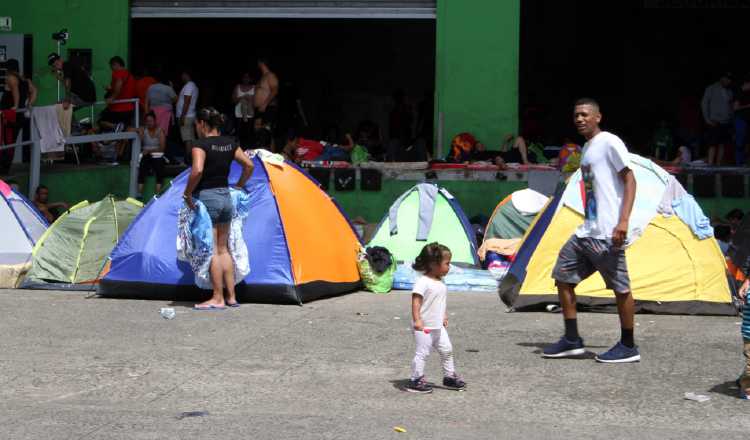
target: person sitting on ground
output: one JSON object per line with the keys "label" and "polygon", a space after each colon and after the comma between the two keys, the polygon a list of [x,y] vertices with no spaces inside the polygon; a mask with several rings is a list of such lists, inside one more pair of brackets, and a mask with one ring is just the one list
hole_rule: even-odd
{"label": "person sitting on ground", "polygon": [[500,153],[495,159],[495,164],[502,169],[507,168],[507,164],[512,163],[519,163],[523,165],[529,165],[533,162],[530,157],[526,140],[520,135],[507,134],[504,138],[503,143],[500,148]]}
{"label": "person sitting on ground", "polygon": [[287,160],[293,162],[298,162],[299,160],[296,154],[298,147],[298,143],[299,137],[291,130],[287,135],[285,144],[281,151],[282,156]]}
{"label": "person sitting on ground", "polygon": [[254,131],[253,142],[255,144],[248,147],[242,147],[246,150],[251,149],[261,149],[273,152],[275,149],[275,142],[271,130],[264,127],[260,127]]}
{"label": "person sitting on ground", "polygon": [[669,160],[660,160],[656,157],[651,159],[660,166],[685,166],[689,165],[692,161],[692,155],[690,149],[686,146],[682,145],[677,150],[676,155],[673,159]]}
{"label": "person sitting on ground", "polygon": [[382,160],[384,152],[382,142],[379,126],[370,120],[364,120],[359,123],[354,136],[355,143],[364,147],[373,158],[373,160]]}
{"label": "person sitting on ground", "polygon": [[144,185],[146,176],[153,172],[156,178],[155,194],[160,194],[164,178],[164,154],[166,143],[166,135],[162,129],[156,124],[156,115],[152,112],[148,112],[145,117],[145,126],[138,129],[138,132],[141,139],[142,151],[138,175],[138,195],[140,199],[143,194]]}
{"label": "person sitting on ground", "polygon": [[732,229],[729,225],[723,224],[714,225],[714,235],[721,250],[724,256],[726,256],[728,251],[732,236]]}
{"label": "person sitting on ground", "polygon": [[488,151],[482,142],[478,142],[470,156],[472,161],[486,161],[494,163],[501,169],[507,169],[509,163],[520,163],[524,165],[529,165],[532,163],[529,158],[530,154],[525,139],[521,136],[516,136],[509,134],[504,137],[504,142],[499,151]]}
{"label": "person sitting on ground", "polygon": [[659,126],[652,137],[651,144],[654,157],[658,160],[670,161],[674,154],[673,150],[674,146],[673,137],[666,121],[662,120],[659,124]]}
{"label": "person sitting on ground", "polygon": [[60,215],[59,209],[66,210],[70,207],[64,202],[49,203],[49,189],[44,185],[39,185],[36,190],[33,202],[38,210],[51,225]]}
{"label": "person sitting on ground", "polygon": [[731,228],[732,235],[740,226],[744,218],[744,214],[742,210],[735,208],[728,213],[726,217],[728,223]]}
{"label": "person sitting on ground", "polygon": [[476,160],[482,160],[478,158],[477,150],[484,152],[484,146],[479,144],[475,136],[467,132],[466,132],[455,135],[451,141],[451,149],[446,161],[454,163],[467,163]]}
{"label": "person sitting on ground", "polygon": [[[232,137],[220,135],[220,130],[224,124],[224,116],[213,108],[209,107],[197,111],[195,125],[199,140],[192,143],[192,166],[189,179],[182,198],[190,209],[197,209],[192,197],[196,196],[205,206],[212,223],[214,247],[210,263],[210,276],[213,289],[212,297],[208,301],[195,305],[195,310],[215,310],[238,306],[235,291],[234,263],[230,254],[228,241],[233,211],[233,205],[228,177],[232,162],[236,160],[242,167],[242,173],[235,186],[243,190],[247,180],[251,177],[254,165]],[[226,300],[223,294],[226,287]]]}

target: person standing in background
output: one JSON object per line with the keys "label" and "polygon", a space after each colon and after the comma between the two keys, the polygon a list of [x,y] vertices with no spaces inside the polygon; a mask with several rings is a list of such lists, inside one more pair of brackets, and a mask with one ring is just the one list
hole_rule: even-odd
{"label": "person standing in background", "polygon": [[139,98],[139,105],[142,118],[147,113],[146,106],[146,97],[148,90],[152,85],[157,83],[157,81],[154,77],[150,75],[149,69],[147,67],[143,67],[139,72],[135,74],[135,89],[136,97]]}
{"label": "person standing in background", "polygon": [[244,72],[241,78],[241,82],[235,86],[232,97],[232,99],[235,104],[235,126],[240,146],[244,149],[251,148],[254,129],[254,118],[255,114],[254,107],[254,103],[255,87],[249,72]]}
{"label": "person standing in background", "polygon": [[146,106],[145,113],[153,112],[156,118],[156,123],[165,135],[169,135],[169,130],[173,117],[173,105],[177,100],[177,96],[170,83],[162,73],[157,75],[158,82],[150,86],[146,94],[145,102]]}
{"label": "person standing in background", "polygon": [[262,125],[272,130],[276,128],[276,119],[278,112],[278,102],[277,98],[279,90],[279,80],[275,73],[271,71],[267,58],[262,57],[258,59],[258,67],[261,73],[261,77],[255,89],[254,102],[256,113],[256,117],[261,120]]}
{"label": "person standing in background", "polygon": [[193,82],[191,73],[187,70],[182,70],[181,79],[184,84],[179,94],[177,103],[176,114],[180,131],[181,138],[184,144],[185,152],[185,162],[190,164],[191,156],[192,145],[196,137],[195,129],[196,107],[199,95],[199,90],[195,82]]}
{"label": "person standing in background", "polygon": [[[27,140],[30,136],[29,129],[30,125],[27,117],[28,111],[16,112],[21,109],[30,108],[36,102],[37,92],[35,85],[31,80],[24,77],[20,72],[20,65],[17,59],[8,59],[6,63],[6,76],[4,88],[4,92],[0,101],[0,110],[9,111],[16,120],[11,121],[5,115],[4,139],[0,139],[0,144],[16,143],[19,131],[23,129],[23,140]],[[7,174],[12,166],[15,148],[0,150],[0,174]]]}
{"label": "person standing in background", "polygon": [[746,163],[746,150],[748,138],[747,134],[750,123],[750,75],[741,82],[735,98],[733,107],[734,111],[735,137],[735,162],[737,166],[744,166]]}
{"label": "person standing in background", "polygon": [[733,116],[733,94],[730,89],[733,77],[731,73],[724,73],[717,82],[707,87],[702,100],[701,107],[704,120],[708,127],[706,134],[706,143],[708,146],[708,165],[721,165],[723,161],[724,151],[725,146],[731,142],[732,134],[731,124]]}

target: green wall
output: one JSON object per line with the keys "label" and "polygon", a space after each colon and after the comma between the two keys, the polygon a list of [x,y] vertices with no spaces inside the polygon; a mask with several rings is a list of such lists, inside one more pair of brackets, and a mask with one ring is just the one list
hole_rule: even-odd
{"label": "green wall", "polygon": [[444,119],[442,154],[447,153],[451,138],[464,130],[473,133],[490,149],[497,149],[504,134],[517,132],[518,126],[518,79],[520,16],[520,0],[437,0],[436,127],[439,127],[438,116],[442,112]]}
{"label": "green wall", "polygon": [[67,48],[92,50],[92,72],[97,84],[97,98],[103,101],[104,93],[103,86],[109,83],[111,73],[107,62],[113,55],[119,55],[128,61],[129,29],[129,2],[124,0],[35,0],[7,1],[3,0],[0,9],[0,15],[12,17],[12,33],[33,34],[33,79],[39,89],[39,98],[36,105],[45,105],[55,103],[57,98],[57,82],[47,66],[47,54],[57,50],[57,43],[51,38],[51,34],[65,28],[69,29],[70,37],[68,43],[61,50],[67,60]]}

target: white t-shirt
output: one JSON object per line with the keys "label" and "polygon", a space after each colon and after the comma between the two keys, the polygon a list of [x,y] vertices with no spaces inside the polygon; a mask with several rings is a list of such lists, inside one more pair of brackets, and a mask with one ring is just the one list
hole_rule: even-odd
{"label": "white t-shirt", "polygon": [[618,173],[629,166],[630,162],[628,150],[622,140],[614,134],[602,131],[587,142],[584,146],[582,153],[581,166],[584,201],[584,209],[585,219],[583,224],[577,229],[576,234],[579,238],[587,237],[605,240],[611,239],[613,231],[619,221],[624,189],[624,184]]}
{"label": "white t-shirt", "polygon": [[422,305],[420,311],[421,316],[423,323],[425,329],[442,329],[446,310],[447,288],[442,281],[435,280],[427,276],[421,276],[415,283],[413,289],[413,293],[423,297]]}
{"label": "white t-shirt", "polygon": [[188,118],[196,118],[196,106],[198,98],[199,90],[195,83],[192,81],[190,81],[184,85],[180,92],[177,104],[176,111],[176,117],[180,118],[180,117],[184,116],[182,114],[184,104],[185,96],[190,96],[192,97],[189,105],[187,114],[185,116]]}

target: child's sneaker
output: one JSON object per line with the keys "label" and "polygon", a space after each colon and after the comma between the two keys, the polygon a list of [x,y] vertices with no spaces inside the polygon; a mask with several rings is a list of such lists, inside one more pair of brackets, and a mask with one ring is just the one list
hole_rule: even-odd
{"label": "child's sneaker", "polygon": [[424,380],[424,376],[417,379],[411,379],[409,383],[405,388],[406,391],[414,393],[424,394],[433,393],[433,388]]}
{"label": "child's sneaker", "polygon": [[443,385],[446,387],[458,390],[462,390],[466,388],[466,382],[461,378],[455,374],[452,376],[448,376],[444,377],[443,381]]}

